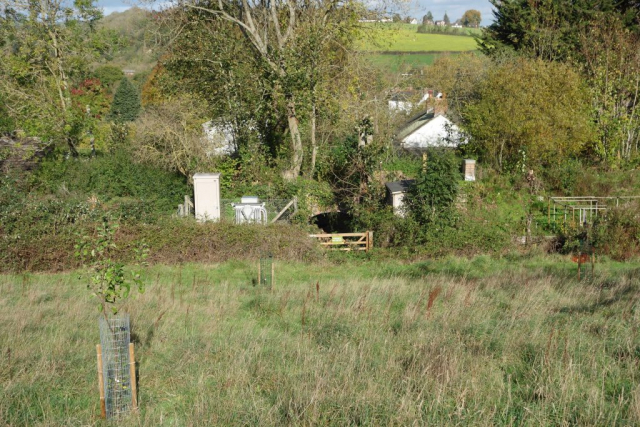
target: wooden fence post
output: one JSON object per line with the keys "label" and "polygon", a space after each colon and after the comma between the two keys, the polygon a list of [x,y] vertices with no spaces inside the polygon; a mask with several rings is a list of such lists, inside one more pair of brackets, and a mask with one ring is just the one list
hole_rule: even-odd
{"label": "wooden fence post", "polygon": [[137,393],[137,386],[135,365],[134,344],[129,342],[130,371],[131,383],[132,405],[133,410],[138,410]]}
{"label": "wooden fence post", "polygon": [[102,358],[101,350],[101,346],[99,343],[96,347],[97,357],[98,379],[99,386],[100,404],[101,417],[106,419],[106,407],[104,389],[103,365]]}

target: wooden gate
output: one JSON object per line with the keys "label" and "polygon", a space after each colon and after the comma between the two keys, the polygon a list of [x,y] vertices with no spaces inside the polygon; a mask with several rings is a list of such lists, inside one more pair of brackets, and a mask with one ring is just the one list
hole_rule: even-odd
{"label": "wooden gate", "polygon": [[369,251],[373,246],[373,232],[371,231],[360,233],[345,233],[323,234],[313,234],[309,236],[318,239],[321,245],[327,248],[346,251],[358,250],[359,251]]}

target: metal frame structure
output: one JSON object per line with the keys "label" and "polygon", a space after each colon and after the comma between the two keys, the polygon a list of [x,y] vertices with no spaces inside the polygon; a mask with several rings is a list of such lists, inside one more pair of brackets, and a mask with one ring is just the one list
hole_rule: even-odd
{"label": "metal frame structure", "polygon": [[564,224],[570,218],[575,223],[577,213],[578,219],[578,224],[582,225],[589,223],[612,207],[612,204],[615,200],[615,206],[618,207],[626,204],[635,199],[640,199],[640,196],[599,197],[591,196],[580,196],[576,197],[550,197],[548,204],[548,224],[551,224],[552,217],[556,223],[558,215],[562,215]]}

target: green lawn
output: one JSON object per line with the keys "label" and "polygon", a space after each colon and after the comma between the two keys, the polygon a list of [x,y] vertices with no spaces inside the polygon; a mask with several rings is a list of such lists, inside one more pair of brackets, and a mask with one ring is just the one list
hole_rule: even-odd
{"label": "green lawn", "polygon": [[386,51],[399,52],[419,52],[430,53],[444,51],[455,52],[472,51],[477,49],[477,43],[473,37],[447,35],[439,34],[423,34],[417,33],[417,26],[406,24],[368,24],[364,35],[359,44],[360,50],[370,52],[382,52]]}
{"label": "green lawn", "polygon": [[[575,282],[575,265],[565,257],[452,258],[409,264],[388,261],[373,254],[370,261],[351,256],[332,255],[333,262],[313,264],[276,262],[276,287],[271,291],[254,287],[257,263],[235,262],[211,265],[155,266],[146,270],[147,291],[129,302],[139,378],[140,412],[119,424],[148,426],[317,425],[547,425],[618,426],[640,424],[640,265],[601,262],[592,281]],[[107,425],[99,419],[95,345],[99,341],[95,303],[76,272],[53,274],[0,275],[0,425],[20,426]]]}

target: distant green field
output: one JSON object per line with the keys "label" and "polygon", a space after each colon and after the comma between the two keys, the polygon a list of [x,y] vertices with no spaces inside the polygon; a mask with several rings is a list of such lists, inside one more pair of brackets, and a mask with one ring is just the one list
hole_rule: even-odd
{"label": "distant green field", "polygon": [[444,55],[439,53],[417,54],[392,54],[371,53],[364,55],[373,66],[395,72],[401,70],[405,67],[414,68],[420,68],[432,64],[439,56]]}
{"label": "distant green field", "polygon": [[359,43],[360,50],[368,52],[423,52],[426,54],[435,52],[446,51],[453,52],[472,51],[477,49],[477,43],[473,37],[438,34],[425,34],[417,33],[417,26],[408,24],[368,24],[366,33]]}

